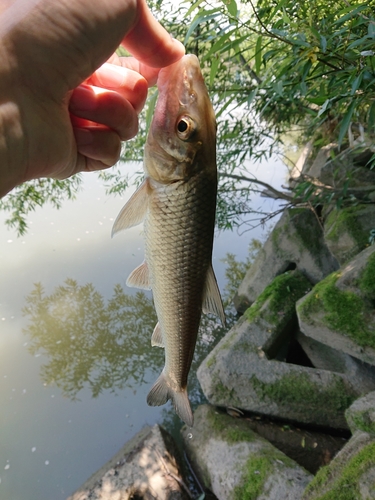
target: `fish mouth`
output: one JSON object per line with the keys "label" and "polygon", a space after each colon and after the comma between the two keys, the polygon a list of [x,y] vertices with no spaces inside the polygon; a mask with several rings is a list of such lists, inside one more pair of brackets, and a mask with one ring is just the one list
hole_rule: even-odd
{"label": "fish mouth", "polygon": [[[180,60],[175,63],[160,70],[157,83],[158,88],[160,93],[165,91],[164,87],[169,87],[173,88],[176,94],[181,93],[184,95],[179,99],[181,106],[186,106],[191,102],[190,95],[194,95],[196,100],[196,94],[192,85],[199,81],[203,81],[201,74],[200,65],[197,57],[191,53],[183,56]],[[176,81],[180,82],[176,89]],[[181,78],[181,74],[183,74],[183,78]]]}

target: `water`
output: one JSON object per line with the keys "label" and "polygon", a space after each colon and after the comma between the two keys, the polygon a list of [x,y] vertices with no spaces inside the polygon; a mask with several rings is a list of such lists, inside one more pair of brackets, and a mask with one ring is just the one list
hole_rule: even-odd
{"label": "water", "polygon": [[[95,174],[85,176],[84,189],[75,202],[67,201],[59,211],[45,207],[30,215],[28,234],[19,238],[4,226],[5,215],[0,213],[0,500],[63,500],[73,492],[93,473],[115,454],[142,426],[165,422],[176,432],[179,422],[170,411],[146,406],[146,396],[162,365],[162,351],[150,347],[149,341],[155,319],[149,295],[139,294],[125,285],[126,277],[143,259],[142,227],[133,228],[111,239],[110,234],[113,221],[126,199],[107,196]],[[249,242],[261,236],[262,228],[241,235],[235,232],[219,233],[215,238],[213,262],[220,288],[224,288],[224,266],[221,261],[227,252],[235,253],[240,261],[245,259]],[[255,173],[263,180],[278,185],[284,180],[284,171],[279,164],[273,162]],[[255,204],[263,203],[272,210],[273,202],[256,199]]]}

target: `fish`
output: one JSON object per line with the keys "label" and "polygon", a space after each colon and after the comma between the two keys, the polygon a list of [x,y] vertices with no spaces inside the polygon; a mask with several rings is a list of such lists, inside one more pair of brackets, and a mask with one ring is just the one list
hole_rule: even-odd
{"label": "fish", "polygon": [[120,212],[114,223],[112,234],[144,222],[145,248],[145,261],[128,276],[127,286],[152,290],[158,321],[151,338],[151,345],[165,348],[165,367],[147,396],[148,406],[161,406],[171,399],[178,415],[188,426],[193,426],[193,416],[187,390],[187,383],[196,343],[202,311],[215,314],[225,325],[225,316],[221,297],[212,265],[212,257],[217,191],[216,142],[216,118],[201,71],[198,57],[188,53],[177,62],[160,70],[157,81],[158,98],[144,149],[144,180]]}

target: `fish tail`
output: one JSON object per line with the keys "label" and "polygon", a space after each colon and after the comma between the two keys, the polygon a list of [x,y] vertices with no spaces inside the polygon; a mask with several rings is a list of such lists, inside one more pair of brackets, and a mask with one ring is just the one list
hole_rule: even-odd
{"label": "fish tail", "polygon": [[160,406],[166,403],[170,399],[172,399],[176,412],[181,419],[189,426],[193,427],[193,416],[186,388],[185,388],[180,391],[175,391],[170,388],[164,374],[162,373],[157,380],[147,396],[147,404],[150,406]]}

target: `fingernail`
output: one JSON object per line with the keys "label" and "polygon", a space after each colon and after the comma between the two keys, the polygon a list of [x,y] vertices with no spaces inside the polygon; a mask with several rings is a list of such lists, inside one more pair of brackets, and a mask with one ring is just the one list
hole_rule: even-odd
{"label": "fingernail", "polygon": [[74,133],[78,147],[83,146],[89,145],[93,143],[93,136],[90,130],[83,128],[74,128]]}
{"label": "fingernail", "polygon": [[108,63],[104,63],[101,67],[96,70],[95,75],[100,84],[108,88],[108,87],[117,88],[123,86],[126,78],[126,70],[120,66],[115,65]]}

